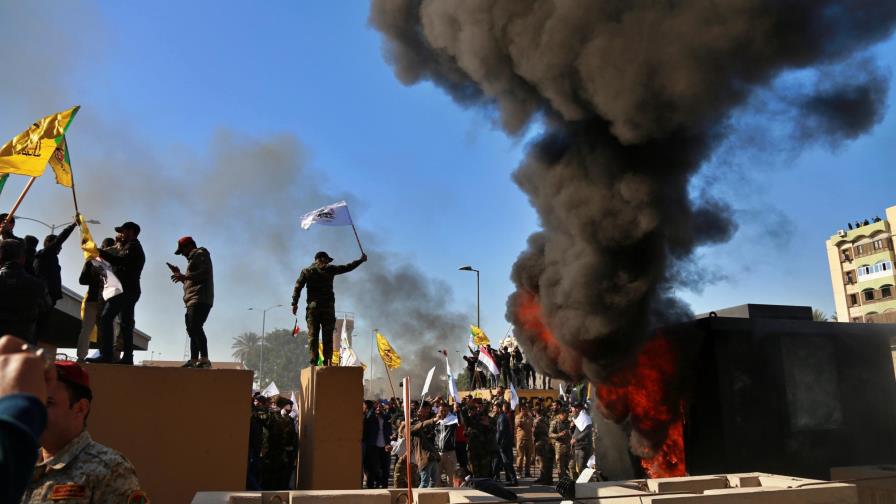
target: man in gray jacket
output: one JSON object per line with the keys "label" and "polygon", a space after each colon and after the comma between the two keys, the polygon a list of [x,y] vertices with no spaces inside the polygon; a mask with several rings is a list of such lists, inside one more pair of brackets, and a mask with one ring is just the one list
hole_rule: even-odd
{"label": "man in gray jacket", "polygon": [[213,304],[214,297],[213,270],[209,252],[204,247],[198,247],[192,237],[186,236],[179,239],[175,254],[185,256],[188,261],[186,273],[181,273],[175,266],[171,278],[175,283],[179,282],[183,284],[184,295],[183,299],[186,307],[185,323],[187,332],[190,338],[191,357],[182,367],[211,368],[211,363],[208,358],[208,349],[207,340],[203,327],[208,317]]}

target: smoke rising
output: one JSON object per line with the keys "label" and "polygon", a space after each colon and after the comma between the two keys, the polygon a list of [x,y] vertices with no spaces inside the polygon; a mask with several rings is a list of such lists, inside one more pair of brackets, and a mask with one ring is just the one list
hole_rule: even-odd
{"label": "smoke rising", "polygon": [[515,326],[516,335],[539,369],[558,377],[599,379],[632,357],[653,326],[689,317],[689,307],[674,295],[676,289],[701,280],[688,260],[699,246],[727,241],[736,230],[732,211],[724,202],[687,192],[693,176],[732,132],[731,114],[788,71],[813,71],[817,79],[801,79],[783,92],[797,145],[853,139],[880,121],[888,78],[873,65],[857,63],[855,56],[861,50],[891,34],[896,16],[896,4],[872,1],[777,1],[763,0],[667,2],[645,1],[606,2],[373,0],[369,22],[384,34],[384,54],[403,84],[432,81],[461,105],[493,108],[504,131],[517,136],[538,120],[545,129],[512,177],[538,212],[543,230],[534,233],[514,266],[512,277],[518,290],[507,301],[507,317]]}

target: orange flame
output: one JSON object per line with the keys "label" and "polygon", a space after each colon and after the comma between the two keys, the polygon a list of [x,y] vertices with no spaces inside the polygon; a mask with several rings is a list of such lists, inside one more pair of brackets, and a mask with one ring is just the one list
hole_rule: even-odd
{"label": "orange flame", "polygon": [[641,464],[649,478],[682,476],[686,474],[685,467],[683,425],[681,414],[681,401],[674,389],[677,379],[677,353],[672,343],[659,332],[656,337],[648,342],[641,350],[632,366],[619,370],[598,386],[597,397],[607,416],[616,421],[630,420],[633,428],[632,450],[641,460]]}
{"label": "orange flame", "polygon": [[[633,365],[617,371],[596,387],[596,392],[599,404],[608,418],[618,422],[630,419],[633,428],[632,452],[641,458],[641,465],[649,478],[682,476],[686,475],[681,401],[674,389],[678,374],[676,349],[665,335],[658,333],[655,338],[646,343],[637,356]],[[520,291],[518,295],[517,321],[527,333],[534,336],[548,349],[557,348],[560,344],[545,323],[537,297],[530,293]]]}

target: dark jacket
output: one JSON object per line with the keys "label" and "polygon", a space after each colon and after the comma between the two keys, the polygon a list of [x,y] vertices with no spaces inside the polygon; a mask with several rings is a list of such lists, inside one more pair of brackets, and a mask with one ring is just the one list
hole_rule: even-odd
{"label": "dark jacket", "polygon": [[590,424],[586,426],[584,430],[581,430],[573,424],[573,432],[572,437],[575,441],[574,450],[581,451],[588,453],[592,452],[592,430],[593,426]]}
{"label": "dark jacket", "polygon": [[333,280],[335,276],[352,271],[362,264],[363,260],[359,259],[345,265],[337,265],[329,264],[321,268],[315,263],[302,270],[294,288],[292,305],[297,306],[302,289],[307,287],[306,301],[310,308],[320,307],[325,308],[335,307],[335,297],[333,289]]}
{"label": "dark jacket", "polygon": [[26,273],[21,264],[14,262],[4,262],[0,268],[0,334],[9,334],[31,341],[38,315],[50,309],[51,303],[45,286],[40,280]]}
{"label": "dark jacket", "polygon": [[86,260],[79,278],[79,284],[88,286],[88,291],[86,297],[86,302],[96,302],[100,300],[104,287],[104,282],[102,270],[90,261]]}
{"label": "dark jacket", "polygon": [[458,427],[457,423],[449,425],[445,425],[440,422],[435,426],[435,442],[438,453],[443,453],[455,450],[456,444],[456,432]]}
{"label": "dark jacket", "polygon": [[383,415],[376,415],[375,411],[371,410],[365,415],[363,420],[362,443],[367,446],[376,446],[378,434],[380,428],[379,423],[382,419],[383,440],[387,446],[390,441],[392,433],[392,427],[389,416]]}
{"label": "dark jacket", "polygon": [[137,294],[141,292],[140,283],[140,278],[145,262],[145,255],[139,240],[135,239],[131,241],[109,249],[99,249],[100,257],[108,262],[112,265],[112,271],[122,284],[123,293],[132,294]]}
{"label": "dark jacket", "polygon": [[47,422],[47,409],[40,400],[33,396],[25,394],[11,394],[0,398],[0,484],[0,502],[18,503],[33,475],[34,465],[37,461],[39,444],[38,440],[43,432]]}
{"label": "dark jacket", "polygon": [[188,255],[188,264],[183,284],[184,294],[183,298],[185,306],[190,306],[198,304],[202,304],[213,305],[214,297],[214,288],[212,263],[209,252],[204,247],[197,247]]}
{"label": "dark jacket", "polygon": [[51,242],[42,249],[36,252],[33,263],[34,273],[46,286],[51,299],[54,303],[62,298],[62,293],[61,270],[58,256],[64,243],[78,224],[73,223],[68,226]]}
{"label": "dark jacket", "polygon": [[512,424],[508,415],[502,412],[496,418],[496,439],[499,447],[503,449],[511,449],[514,445],[514,433]]}

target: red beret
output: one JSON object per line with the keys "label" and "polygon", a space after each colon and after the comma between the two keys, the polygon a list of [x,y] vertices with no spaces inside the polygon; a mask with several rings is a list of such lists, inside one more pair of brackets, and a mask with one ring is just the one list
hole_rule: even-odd
{"label": "red beret", "polygon": [[86,370],[80,366],[77,362],[71,361],[56,361],[55,363],[58,379],[74,385],[78,385],[90,390],[90,385],[89,376]]}

